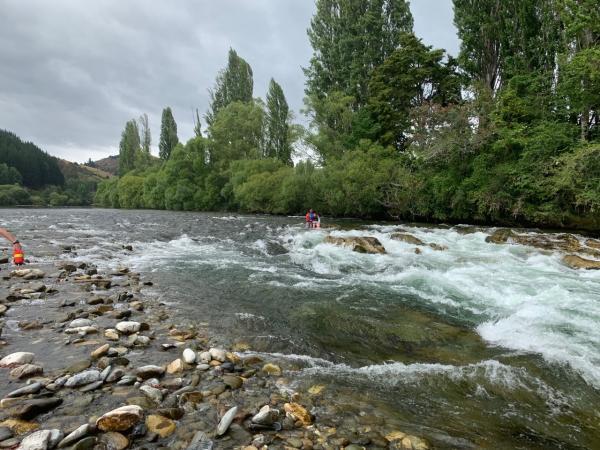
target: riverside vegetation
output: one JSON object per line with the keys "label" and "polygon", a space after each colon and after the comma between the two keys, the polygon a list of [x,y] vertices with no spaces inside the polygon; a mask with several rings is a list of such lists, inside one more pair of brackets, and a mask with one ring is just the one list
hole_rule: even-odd
{"label": "riverside vegetation", "polygon": [[150,137],[147,119],[127,122],[120,144],[120,177],[101,183],[95,198],[98,205],[122,208],[146,208],[180,210],[226,210],[293,215],[312,207],[323,214],[367,218],[399,218],[428,221],[499,223],[596,229],[600,223],[600,69],[600,11],[595,0],[454,1],[454,20],[462,43],[458,58],[423,44],[413,32],[413,20],[406,0],[318,0],[308,33],[314,54],[306,70],[305,112],[311,120],[308,131],[294,124],[281,87],[272,79],[265,102],[254,97],[251,65],[231,49],[227,66],[216,78],[204,131],[197,111],[194,139],[179,144],[172,109],[163,110],[159,162],[150,157]]}

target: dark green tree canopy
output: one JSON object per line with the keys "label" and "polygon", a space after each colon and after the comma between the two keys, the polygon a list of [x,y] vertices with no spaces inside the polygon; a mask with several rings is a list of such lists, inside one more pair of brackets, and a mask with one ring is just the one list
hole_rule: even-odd
{"label": "dark green tree canopy", "polygon": [[119,175],[122,176],[134,169],[135,166],[136,156],[141,150],[140,138],[138,126],[136,120],[133,119],[127,122],[121,136],[121,140],[119,146]]}
{"label": "dark green tree canopy", "polygon": [[277,158],[285,164],[292,165],[292,150],[290,140],[290,128],[289,124],[290,112],[289,107],[282,88],[275,80],[271,79],[266,99],[265,134],[264,153],[267,158]]}
{"label": "dark green tree canopy", "polygon": [[231,48],[228,55],[228,63],[226,68],[219,72],[213,89],[209,90],[211,104],[210,108],[205,117],[210,128],[219,112],[231,103],[238,101],[241,102],[248,102],[252,101],[253,95],[253,74],[251,66]]}
{"label": "dark green tree canopy", "polygon": [[166,107],[162,112],[161,129],[159,144],[159,157],[163,160],[168,160],[172,151],[179,142],[177,134],[177,125],[175,121],[170,107]]}
{"label": "dark green tree canopy", "polygon": [[0,164],[3,163],[10,167],[15,169],[21,175],[23,185],[32,188],[39,188],[49,185],[64,185],[65,181],[64,177],[55,158],[49,155],[32,143],[23,141],[13,133],[4,130],[0,130]]}

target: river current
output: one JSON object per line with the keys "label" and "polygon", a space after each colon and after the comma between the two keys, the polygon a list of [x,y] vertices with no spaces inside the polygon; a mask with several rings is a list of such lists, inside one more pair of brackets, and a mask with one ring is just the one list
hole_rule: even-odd
{"label": "river current", "polygon": [[[562,254],[520,245],[486,243],[485,239],[494,229],[466,227],[419,226],[412,224],[372,224],[335,221],[336,229],[306,230],[302,218],[146,211],[1,209],[0,225],[18,234],[31,261],[82,260],[104,268],[129,267],[153,278],[155,294],[186,319],[205,324],[225,343],[247,346],[250,352],[274,355],[299,367],[294,382],[299,386],[323,385],[332,402],[337,402],[350,419],[361,416],[367,404],[387,423],[424,437],[439,448],[600,448],[600,271],[572,271],[561,262]],[[327,233],[336,236],[377,236],[388,252],[384,255],[367,255],[323,242]],[[429,244],[447,247],[443,252],[423,245],[417,255],[414,245],[391,239],[392,233],[403,230]],[[74,253],[63,253],[64,246],[74,246]],[[133,251],[122,249],[131,244]]]}

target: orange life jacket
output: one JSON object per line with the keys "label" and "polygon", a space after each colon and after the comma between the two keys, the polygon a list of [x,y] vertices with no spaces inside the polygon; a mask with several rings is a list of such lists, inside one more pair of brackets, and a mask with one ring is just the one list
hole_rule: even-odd
{"label": "orange life jacket", "polygon": [[15,265],[23,265],[24,263],[24,253],[20,244],[15,244],[13,247],[13,261]]}
{"label": "orange life jacket", "polygon": [[310,218],[310,213],[308,212],[305,217],[306,222],[310,222],[311,221]]}

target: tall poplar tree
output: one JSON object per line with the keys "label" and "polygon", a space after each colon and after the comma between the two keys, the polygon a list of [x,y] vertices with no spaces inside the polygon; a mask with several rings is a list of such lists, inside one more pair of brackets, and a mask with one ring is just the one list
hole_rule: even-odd
{"label": "tall poplar tree", "polygon": [[172,151],[179,142],[177,134],[177,126],[172,114],[171,107],[167,107],[162,111],[161,130],[159,145],[159,155],[162,160],[168,160]]}
{"label": "tall poplar tree", "polygon": [[219,72],[214,88],[209,91],[211,105],[205,117],[210,128],[220,110],[237,101],[244,102],[248,102],[252,101],[253,91],[253,74],[251,66],[231,48],[228,55],[228,64],[226,68]]}
{"label": "tall poplar tree", "polygon": [[121,136],[121,140],[119,146],[119,175],[122,176],[133,169],[134,169],[137,152],[140,152],[140,138],[138,126],[136,120],[133,119],[127,122]]}
{"label": "tall poplar tree", "polygon": [[317,10],[311,21],[311,25],[308,31],[309,40],[313,48],[313,54],[309,66],[305,71],[307,78],[307,95],[322,98],[335,90],[355,99],[355,110],[366,104],[368,92],[368,82],[373,69],[381,64],[398,47],[401,32],[412,32],[413,21],[408,2],[404,0],[317,0]]}
{"label": "tall poplar tree", "polygon": [[139,121],[141,144],[142,151],[148,155],[150,154],[151,140],[151,133],[149,125],[148,115],[145,113],[139,117]]}
{"label": "tall poplar tree", "polygon": [[266,99],[265,136],[265,156],[271,158],[277,158],[285,164],[292,165],[291,152],[292,154],[289,136],[289,118],[290,114],[289,107],[282,88],[274,79],[271,79]]}

